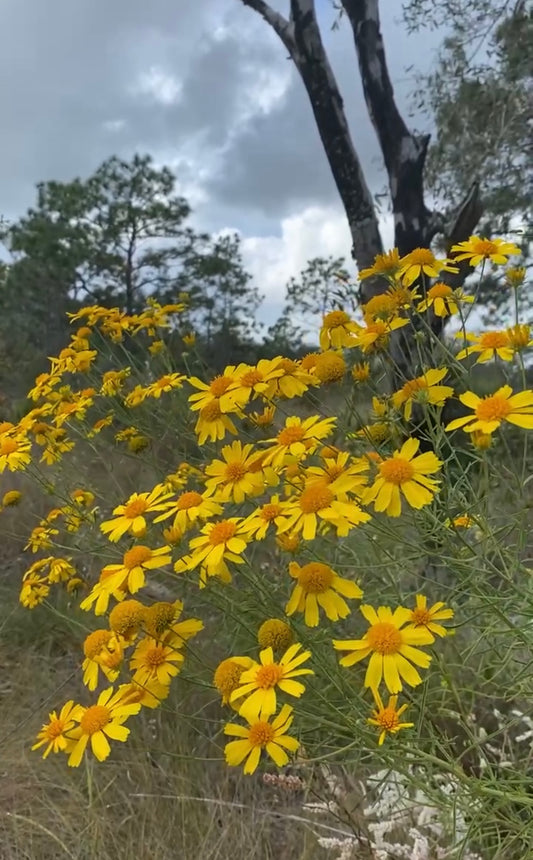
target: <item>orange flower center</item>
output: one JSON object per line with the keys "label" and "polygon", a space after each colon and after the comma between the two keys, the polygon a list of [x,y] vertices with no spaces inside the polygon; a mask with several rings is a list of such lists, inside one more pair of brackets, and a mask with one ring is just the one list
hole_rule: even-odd
{"label": "orange flower center", "polygon": [[350,316],[344,311],[336,310],[338,311],[332,311],[325,315],[323,322],[323,327],[327,329],[344,326],[350,322]]}
{"label": "orange flower center", "polygon": [[240,679],[245,667],[235,662],[230,658],[220,663],[215,672],[214,677],[214,684],[220,694],[228,698],[232,692],[239,686]]}
{"label": "orange flower center", "polygon": [[202,497],[199,493],[194,491],[190,491],[182,494],[178,499],[176,506],[178,510],[186,510],[190,508],[199,506],[202,502]]}
{"label": "orange flower center", "polygon": [[396,729],[399,723],[399,718],[395,709],[391,707],[386,707],[375,714],[376,720],[383,729],[390,731]]}
{"label": "orange flower center", "polygon": [[393,298],[389,295],[385,294],[381,294],[374,297],[367,302],[363,308],[363,313],[366,318],[374,320],[378,319],[386,321],[395,314],[396,308],[396,304]]}
{"label": "orange flower center", "polygon": [[427,381],[422,377],[420,377],[409,381],[405,383],[401,390],[408,399],[412,398],[416,393],[423,389],[427,389],[428,385]]}
{"label": "orange flower center", "polygon": [[258,370],[254,369],[244,373],[242,377],[240,377],[240,383],[242,386],[251,388],[255,385],[264,381],[264,377]]}
{"label": "orange flower center", "polygon": [[63,732],[65,727],[65,722],[59,719],[54,719],[48,725],[45,730],[46,735],[49,740],[53,740],[60,736]]}
{"label": "orange flower center", "polygon": [[172,380],[170,376],[166,375],[164,375],[156,381],[155,386],[159,388],[163,388],[168,385],[172,385]]}
{"label": "orange flower center", "polygon": [[399,269],[399,255],[397,249],[394,249],[386,253],[376,255],[373,267],[376,274],[381,274],[385,275],[389,274],[393,274]]}
{"label": "orange flower center", "polygon": [[209,422],[211,421],[215,421],[220,418],[222,414],[220,408],[218,400],[215,400],[209,403],[200,410],[200,415],[202,419]]}
{"label": "orange flower center", "polygon": [[124,566],[129,570],[142,564],[152,558],[152,550],[145,546],[141,545],[132,548],[124,553]]}
{"label": "orange flower center", "polygon": [[476,415],[479,420],[484,421],[499,421],[503,420],[512,412],[512,408],[507,398],[500,395],[493,395],[483,398],[476,408]]}
{"label": "orange flower center", "polygon": [[298,369],[298,364],[293,360],[287,358],[283,358],[279,363],[279,367],[287,374],[294,374]]}
{"label": "orange flower center", "polygon": [[294,443],[302,440],[305,434],[304,429],[300,426],[289,426],[280,431],[277,437],[277,440],[280,445],[289,446]]}
{"label": "orange flower center", "polygon": [[16,440],[9,438],[5,438],[0,444],[0,455],[8,455],[14,453],[18,448],[18,444]]}
{"label": "orange flower center", "polygon": [[334,577],[334,572],[328,565],[317,562],[311,562],[301,567],[298,573],[298,583],[306,593],[311,593],[318,594],[326,592],[331,588]]}
{"label": "orange flower center", "polygon": [[144,658],[146,666],[152,668],[157,668],[166,662],[166,650],[164,646],[156,645],[145,652]]}
{"label": "orange flower center", "polygon": [[506,332],[487,332],[482,334],[479,341],[480,346],[491,349],[496,349],[508,346],[508,338]]}
{"label": "orange flower center", "polygon": [[431,620],[431,615],[428,609],[420,607],[418,607],[412,610],[412,616],[411,621],[417,626],[426,626]]}
{"label": "orange flower center", "polygon": [[222,521],[222,522],[215,524],[209,534],[209,543],[214,546],[224,544],[234,536],[236,528],[234,523],[227,521]]}
{"label": "orange flower center", "polygon": [[417,248],[408,254],[408,261],[410,265],[418,265],[422,266],[426,265],[431,266],[435,264],[435,258],[432,252],[426,248]]}
{"label": "orange flower center", "polygon": [[111,631],[107,630],[95,630],[87,636],[84,642],[83,649],[85,657],[91,660],[95,658],[108,643],[112,635]]}
{"label": "orange flower center", "polygon": [[249,728],[249,741],[252,746],[259,746],[264,747],[269,743],[273,741],[275,737],[275,731],[269,723],[263,721],[259,721]]}
{"label": "orange flower center", "polygon": [[492,254],[498,253],[498,249],[497,245],[493,242],[489,240],[485,239],[477,239],[471,243],[472,250],[475,255],[483,255],[488,257]]}
{"label": "orange flower center", "polygon": [[126,504],[124,511],[124,516],[129,519],[134,519],[141,515],[147,510],[148,504],[145,499],[136,499]]}
{"label": "orange flower center", "polygon": [[261,516],[265,521],[270,522],[274,520],[278,516],[282,513],[282,509],[280,505],[276,504],[267,504],[262,507],[261,512]]}
{"label": "orange flower center", "polygon": [[209,389],[212,395],[216,397],[221,397],[227,390],[233,381],[231,378],[221,375],[212,380]]}
{"label": "orange flower center", "polygon": [[324,353],[318,356],[316,361],[315,370],[317,377],[323,382],[330,382],[337,381],[343,378],[346,370],[346,365],[344,359],[340,355]]}
{"label": "orange flower center", "polygon": [[97,704],[86,709],[80,720],[80,724],[83,734],[91,735],[102,730],[111,720],[111,712],[107,707]]}
{"label": "orange flower center", "polygon": [[256,676],[256,682],[259,688],[264,689],[268,689],[276,686],[283,677],[283,668],[277,664],[261,666],[257,671]]}
{"label": "orange flower center", "polygon": [[246,468],[242,462],[233,462],[227,464],[225,471],[225,477],[228,482],[235,482],[241,480],[245,476],[247,472]]}
{"label": "orange flower center", "polygon": [[384,478],[386,482],[399,485],[412,479],[415,472],[411,462],[401,457],[393,457],[381,463],[379,467],[380,475]]}
{"label": "orange flower center", "polygon": [[328,488],[325,484],[317,484],[319,485],[311,486],[304,490],[300,496],[299,505],[304,514],[315,513],[328,507],[335,498],[334,494]]}
{"label": "orange flower center", "polygon": [[370,627],[366,635],[369,644],[372,650],[384,655],[393,654],[398,652],[403,642],[401,633],[391,622],[378,622]]}
{"label": "orange flower center", "polygon": [[448,285],[442,282],[438,282],[431,287],[427,292],[427,296],[432,299],[441,298],[448,298],[452,296],[453,292],[452,288]]}

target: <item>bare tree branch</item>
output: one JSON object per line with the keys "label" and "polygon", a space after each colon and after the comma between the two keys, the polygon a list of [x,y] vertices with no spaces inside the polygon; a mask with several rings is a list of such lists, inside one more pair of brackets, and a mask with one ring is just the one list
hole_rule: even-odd
{"label": "bare tree branch", "polygon": [[[342,97],[322,41],[316,14],[314,0],[290,0],[290,22],[286,21],[261,0],[242,0],[243,4],[256,10],[276,31],[287,48],[306,88],[322,143],[348,219],[353,243],[353,256],[360,268],[372,265],[375,255],[383,251],[373,200],[348,128]],[[380,289],[368,281],[366,285],[369,293],[365,300]]]}
{"label": "bare tree branch", "polygon": [[415,135],[409,131],[397,107],[387,65],[380,23],[378,0],[340,0],[352,27],[367,109],[379,141],[389,179],[395,226],[395,242],[402,256],[418,245],[429,245],[434,221],[424,203],[423,172],[430,135]]}

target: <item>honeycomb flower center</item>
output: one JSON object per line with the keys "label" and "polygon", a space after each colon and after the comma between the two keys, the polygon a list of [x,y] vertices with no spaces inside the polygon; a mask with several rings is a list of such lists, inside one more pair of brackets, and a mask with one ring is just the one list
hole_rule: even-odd
{"label": "honeycomb flower center", "polygon": [[275,731],[269,723],[263,721],[259,721],[250,727],[249,736],[249,742],[254,746],[259,746],[264,747],[269,743],[273,741],[275,737]]}
{"label": "honeycomb flower center", "polygon": [[480,402],[476,408],[476,415],[479,420],[486,421],[504,420],[511,412],[512,408],[508,400],[500,395],[487,396]]}
{"label": "honeycomb flower center", "polygon": [[175,620],[176,614],[176,607],[173,603],[165,602],[159,602],[154,604],[145,612],[144,625],[147,632],[156,638],[162,634],[170,625]]}
{"label": "honeycomb flower center", "polygon": [[412,479],[415,471],[410,461],[400,457],[394,457],[383,462],[379,467],[380,473],[386,482],[399,485]]}
{"label": "honeycomb flower center", "polygon": [[127,600],[116,605],[109,614],[109,626],[115,632],[127,637],[135,633],[142,621],[145,612],[145,608],[138,600]]}
{"label": "honeycomb flower center", "polygon": [[346,369],[346,365],[344,360],[341,356],[334,354],[321,354],[317,359],[315,367],[316,376],[323,382],[332,382],[341,380],[344,376]]}
{"label": "honeycomb flower center", "polygon": [[415,248],[408,256],[409,265],[418,265],[422,266],[426,265],[430,266],[436,263],[433,253],[428,248]]}
{"label": "honeycomb flower center", "polygon": [[268,689],[276,686],[283,677],[283,668],[277,664],[268,665],[262,666],[257,670],[256,679],[257,686],[262,689]]}
{"label": "honeycomb flower center", "polygon": [[374,297],[367,302],[363,308],[364,316],[374,320],[378,319],[386,321],[396,313],[396,304],[394,300],[390,295],[383,294]]}
{"label": "honeycomb flower center", "polygon": [[261,510],[261,518],[268,522],[272,521],[278,516],[282,513],[282,507],[278,504],[265,504]]}
{"label": "honeycomb flower center", "polygon": [[214,675],[214,683],[219,693],[225,697],[229,697],[234,690],[239,686],[240,679],[245,667],[229,659],[222,662],[217,668]]}
{"label": "honeycomb flower center", "polygon": [[222,414],[220,408],[219,402],[215,400],[203,407],[200,412],[201,418],[206,421],[214,421],[220,418]]}
{"label": "honeycomb flower center", "polygon": [[49,740],[53,740],[59,737],[63,732],[65,728],[65,721],[58,719],[53,719],[45,729],[46,735]]}
{"label": "honeycomb flower center", "polygon": [[231,378],[224,376],[217,376],[211,383],[209,389],[212,395],[216,397],[221,397],[227,390],[233,381]]}
{"label": "honeycomb flower center", "polygon": [[261,648],[271,647],[275,649],[287,648],[293,640],[293,634],[291,629],[287,623],[278,619],[267,619],[260,627],[258,633],[258,642]]}
{"label": "honeycomb flower center", "polygon": [[241,480],[246,475],[247,471],[245,465],[241,462],[233,462],[227,464],[225,471],[225,476],[227,481],[235,482]]}
{"label": "honeycomb flower center", "polygon": [[255,386],[255,385],[264,381],[263,375],[257,370],[253,369],[243,374],[243,375],[240,379],[240,383],[242,386],[251,388]]}
{"label": "honeycomb flower center", "polygon": [[111,712],[106,706],[96,704],[86,709],[80,720],[80,725],[84,734],[92,735],[101,730],[111,721]]}
{"label": "honeycomb flower center", "polygon": [[452,296],[453,292],[452,288],[448,285],[442,282],[438,282],[429,289],[427,293],[428,298],[432,299],[441,298],[448,298]]}
{"label": "honeycomb flower center", "polygon": [[506,332],[487,332],[482,334],[480,338],[479,343],[483,348],[496,349],[504,347],[508,345],[508,338]]}
{"label": "honeycomb flower center", "polygon": [[345,311],[335,310],[337,311],[332,311],[326,314],[323,320],[323,326],[328,329],[345,326],[347,324],[351,322],[350,317]]}
{"label": "honeycomb flower center", "polygon": [[277,440],[280,445],[289,446],[294,443],[302,440],[305,434],[304,429],[300,426],[289,426],[280,431],[277,437]]}
{"label": "honeycomb flower center", "polygon": [[146,510],[149,504],[143,499],[135,499],[127,504],[124,510],[124,516],[129,519],[134,519],[139,516],[141,516]]}
{"label": "honeycomb flower center", "polygon": [[143,564],[147,561],[152,558],[152,550],[145,546],[139,545],[128,550],[124,555],[124,566],[130,570],[138,566]]}
{"label": "honeycomb flower center", "polygon": [[376,714],[376,720],[383,729],[390,731],[396,729],[399,723],[399,718],[395,709],[391,707],[385,707]]}
{"label": "honeycomb flower center", "polygon": [[202,502],[202,497],[200,493],[194,491],[190,491],[182,494],[177,501],[177,510],[186,510],[195,507],[199,506]]}
{"label": "honeycomb flower center", "polygon": [[319,562],[312,562],[303,566],[298,573],[298,583],[306,593],[320,594],[329,590],[333,582],[334,574],[333,570],[327,565]]}
{"label": "honeycomb flower center", "polygon": [[484,239],[478,239],[472,242],[472,249],[476,255],[483,255],[487,257],[498,252],[498,248],[496,244],[490,240]]}
{"label": "honeycomb flower center", "polygon": [[325,484],[319,484],[314,486],[309,487],[302,492],[299,502],[299,506],[304,514],[308,514],[315,513],[328,507],[335,498],[334,494],[328,488]]}
{"label": "honeycomb flower center", "polygon": [[18,444],[16,440],[9,438],[5,438],[0,444],[0,455],[8,455],[14,453],[18,448]]}
{"label": "honeycomb flower center", "polygon": [[401,633],[392,623],[386,622],[378,622],[370,627],[367,633],[367,639],[372,650],[384,655],[393,654],[398,652],[403,642]]}
{"label": "honeycomb flower center", "polygon": [[417,626],[425,626],[429,623],[431,619],[431,615],[428,609],[420,607],[418,607],[412,610],[412,622]]}
{"label": "honeycomb flower center", "polygon": [[166,648],[160,644],[146,650],[144,657],[145,665],[153,669],[163,665],[166,661]]}
{"label": "honeycomb flower center", "polygon": [[235,524],[227,521],[223,521],[214,525],[209,535],[209,543],[215,546],[217,545],[224,544],[234,536],[236,527]]}
{"label": "honeycomb flower center", "polygon": [[89,634],[84,641],[83,649],[85,657],[91,660],[95,658],[108,643],[112,635],[111,631],[107,630],[96,630]]}

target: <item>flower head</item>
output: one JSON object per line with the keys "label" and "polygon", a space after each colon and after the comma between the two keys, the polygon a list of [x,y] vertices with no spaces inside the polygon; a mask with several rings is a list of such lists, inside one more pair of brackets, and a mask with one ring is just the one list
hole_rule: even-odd
{"label": "flower head", "polygon": [[355,582],[342,578],[329,566],[320,562],[312,562],[301,566],[296,562],[291,562],[289,566],[289,572],[292,578],[297,581],[286,607],[285,612],[290,616],[297,612],[303,612],[306,626],[316,627],[319,622],[319,607],[323,610],[327,618],[333,621],[349,616],[350,609],[344,598],[357,599],[362,597],[363,592]]}
{"label": "flower head", "polygon": [[382,745],[387,734],[394,734],[404,728],[410,728],[415,725],[410,722],[400,722],[400,717],[407,708],[409,704],[404,704],[399,708],[397,707],[398,697],[397,695],[390,696],[387,706],[385,706],[378,691],[372,690],[376,706],[371,717],[367,719],[368,724],[375,726],[380,730],[378,745]]}
{"label": "flower head", "polygon": [[70,730],[76,725],[76,721],[80,715],[80,706],[75,704],[71,699],[61,709],[59,715],[53,710],[49,715],[49,722],[43,725],[37,736],[36,742],[30,749],[35,750],[44,746],[43,759],[47,758],[50,753],[67,752],[72,745],[73,742],[69,735]]}
{"label": "flower head", "polygon": [[245,717],[249,722],[261,718],[267,717],[276,712],[277,704],[276,689],[294,697],[300,697],[305,691],[305,685],[293,679],[303,675],[314,674],[313,670],[301,667],[311,656],[311,651],[302,651],[302,645],[296,642],[288,648],[279,661],[274,661],[273,648],[267,647],[260,652],[260,663],[255,663],[243,672],[240,678],[239,685],[231,695],[231,701],[244,698],[239,707],[239,714]]}
{"label": "flower head", "polygon": [[439,490],[438,481],[427,476],[440,470],[442,463],[433,452],[426,452],[415,457],[420,444],[419,440],[410,438],[406,441],[400,450],[396,450],[392,457],[383,460],[378,467],[378,476],[373,485],[363,493],[363,502],[367,504],[373,501],[376,511],[385,511],[391,518],[401,515],[401,498],[402,494],[410,506],[417,509],[431,503],[434,495]]}
{"label": "flower head", "polygon": [[473,414],[461,417],[450,422],[446,427],[447,432],[461,427],[465,432],[470,433],[480,431],[484,434],[489,435],[499,428],[504,421],[526,429],[533,429],[533,391],[527,390],[514,394],[510,386],[506,385],[499,389],[492,395],[488,395],[482,398],[470,391],[460,395],[459,399],[464,405],[473,410]]}
{"label": "flower head", "polygon": [[485,238],[472,235],[468,240],[452,245],[451,252],[455,254],[454,261],[468,260],[471,266],[474,267],[484,260],[489,260],[493,263],[498,265],[507,264],[509,256],[521,254],[521,249],[514,244],[500,239],[489,240]]}
{"label": "flower head", "polygon": [[454,613],[452,609],[446,608],[444,602],[436,602],[430,607],[427,606],[427,599],[424,595],[416,594],[416,607],[411,610],[411,616],[410,620],[414,628],[424,628],[433,634],[442,637],[446,635],[448,631],[442,625],[436,622],[443,620],[448,620],[453,618]]}
{"label": "flower head", "polygon": [[289,705],[284,705],[277,716],[270,723],[267,719],[254,720],[246,727],[231,723],[227,724],[224,729],[225,734],[239,738],[228,743],[225,748],[225,755],[226,763],[231,766],[239,766],[245,760],[244,774],[253,774],[257,768],[263,748],[279,768],[288,763],[289,759],[286,751],[296,752],[300,743],[294,738],[287,735],[293,719],[292,714],[293,709]]}
{"label": "flower head", "polygon": [[75,715],[80,724],[69,732],[73,742],[68,762],[69,766],[77,767],[81,763],[83,755],[89,742],[93,753],[99,761],[106,760],[111,750],[108,738],[119,741],[126,741],[130,731],[123,724],[130,716],[138,713],[141,707],[139,703],[124,704],[121,691],[114,692],[113,687],[109,687],[100,694],[96,704],[86,708],[81,708]]}

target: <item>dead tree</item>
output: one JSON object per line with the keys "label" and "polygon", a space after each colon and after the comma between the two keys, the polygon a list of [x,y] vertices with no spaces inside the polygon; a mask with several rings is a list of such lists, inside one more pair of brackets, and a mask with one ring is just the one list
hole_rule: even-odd
{"label": "dead tree", "polygon": [[[447,225],[442,213],[427,208],[424,197],[424,167],[430,136],[413,133],[408,128],[397,107],[387,65],[380,24],[378,0],[339,0],[352,30],[367,110],[377,136],[387,172],[394,219],[395,243],[402,256],[418,247],[427,247],[438,232],[457,241],[469,237],[481,215],[477,188],[469,189],[464,201],[458,208],[460,215],[452,225]],[[346,214],[352,237],[352,255],[360,269],[371,265],[383,248],[374,204],[347,121],[339,88],[322,41],[314,0],[288,0],[290,7],[287,18],[273,10],[264,0],[239,0],[245,5],[259,13],[279,37],[296,67],[307,92],[321,140]],[[362,281],[361,298],[364,302],[387,288],[388,283],[380,278]]]}

